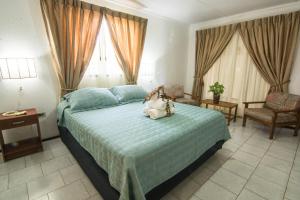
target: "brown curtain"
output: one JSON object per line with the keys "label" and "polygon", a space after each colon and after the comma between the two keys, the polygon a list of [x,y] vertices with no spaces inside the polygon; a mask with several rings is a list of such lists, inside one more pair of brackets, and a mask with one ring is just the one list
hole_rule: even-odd
{"label": "brown curtain", "polygon": [[300,11],[293,13],[269,17],[241,23],[240,26],[239,32],[247,49],[257,68],[264,79],[271,85],[270,92],[279,91],[288,92],[288,85],[290,80],[290,76],[294,59],[295,50],[298,43],[298,39],[300,22]]}
{"label": "brown curtain", "polygon": [[107,9],[105,15],[114,48],[118,62],[124,73],[126,78],[127,84],[136,84],[143,50],[145,37],[146,33],[147,23],[147,19],[130,15]]}
{"label": "brown curtain", "polygon": [[46,27],[46,29],[52,52],[55,64],[55,70],[59,79],[61,87],[61,96],[68,92],[77,89],[78,86],[86,70],[92,55],[100,28],[103,16],[101,7],[93,5],[77,0],[40,0],[42,13]]}
{"label": "brown curtain", "polygon": [[196,31],[196,50],[195,71],[195,75],[194,79],[192,95],[194,99],[201,100],[202,96],[203,84],[203,77],[213,65],[219,57],[226,47],[234,34],[237,26],[235,24],[219,27]]}

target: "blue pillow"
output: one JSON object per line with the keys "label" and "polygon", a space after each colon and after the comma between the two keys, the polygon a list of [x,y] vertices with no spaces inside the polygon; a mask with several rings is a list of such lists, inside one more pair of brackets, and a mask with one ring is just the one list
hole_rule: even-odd
{"label": "blue pillow", "polygon": [[122,86],[116,86],[111,88],[110,90],[117,98],[121,104],[129,103],[134,102],[140,101],[144,99],[144,97],[148,95],[148,94],[142,87],[135,85],[124,85]]}
{"label": "blue pillow", "polygon": [[118,100],[116,98],[108,89],[104,88],[84,88],[75,91],[71,93],[68,97],[67,101],[69,102],[71,112],[73,113],[78,112],[97,109],[114,106],[118,104]]}

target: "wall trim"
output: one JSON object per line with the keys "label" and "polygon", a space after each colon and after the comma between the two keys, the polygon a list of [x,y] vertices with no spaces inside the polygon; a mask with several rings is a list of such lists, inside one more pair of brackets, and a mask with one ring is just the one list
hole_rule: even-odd
{"label": "wall trim", "polygon": [[262,9],[255,10],[238,14],[233,15],[231,16],[223,17],[194,24],[190,25],[191,30],[198,30],[215,27],[219,26],[224,25],[242,22],[265,17],[278,15],[296,11],[300,10],[300,2],[294,2],[292,3],[284,4],[266,8]]}

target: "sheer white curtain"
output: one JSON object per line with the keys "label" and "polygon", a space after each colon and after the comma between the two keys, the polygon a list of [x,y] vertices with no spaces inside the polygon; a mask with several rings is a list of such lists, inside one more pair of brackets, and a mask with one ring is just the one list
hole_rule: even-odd
{"label": "sheer white curtain", "polygon": [[210,84],[211,85],[218,80],[221,83],[225,86],[225,91],[221,96],[221,100],[238,103],[238,115],[242,116],[243,114],[244,106],[241,102],[248,101],[259,101],[264,100],[267,94],[269,89],[269,85],[261,76],[257,70],[248,53],[239,34],[236,33],[223,53],[206,75],[204,77],[204,85],[203,98],[212,98],[213,94],[208,92]]}
{"label": "sheer white curtain", "polygon": [[78,88],[89,87],[111,87],[117,85],[121,85],[125,84],[125,81],[123,73],[116,59],[106,21],[107,20],[103,19],[101,27],[99,36],[98,36],[96,45],[90,62],[86,72]]}

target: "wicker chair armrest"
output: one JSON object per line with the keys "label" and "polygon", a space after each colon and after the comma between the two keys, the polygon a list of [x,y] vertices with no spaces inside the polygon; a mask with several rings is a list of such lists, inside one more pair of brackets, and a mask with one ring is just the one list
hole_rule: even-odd
{"label": "wicker chair armrest", "polygon": [[250,102],[243,102],[244,105],[245,103],[245,108],[248,108],[249,104],[259,104],[266,103],[266,101],[254,101]]}
{"label": "wicker chair armrest", "polygon": [[243,104],[255,104],[266,103],[266,101],[255,101],[251,102],[243,102]]}
{"label": "wicker chair armrest", "polygon": [[184,92],[184,95],[192,96],[192,94]]}

